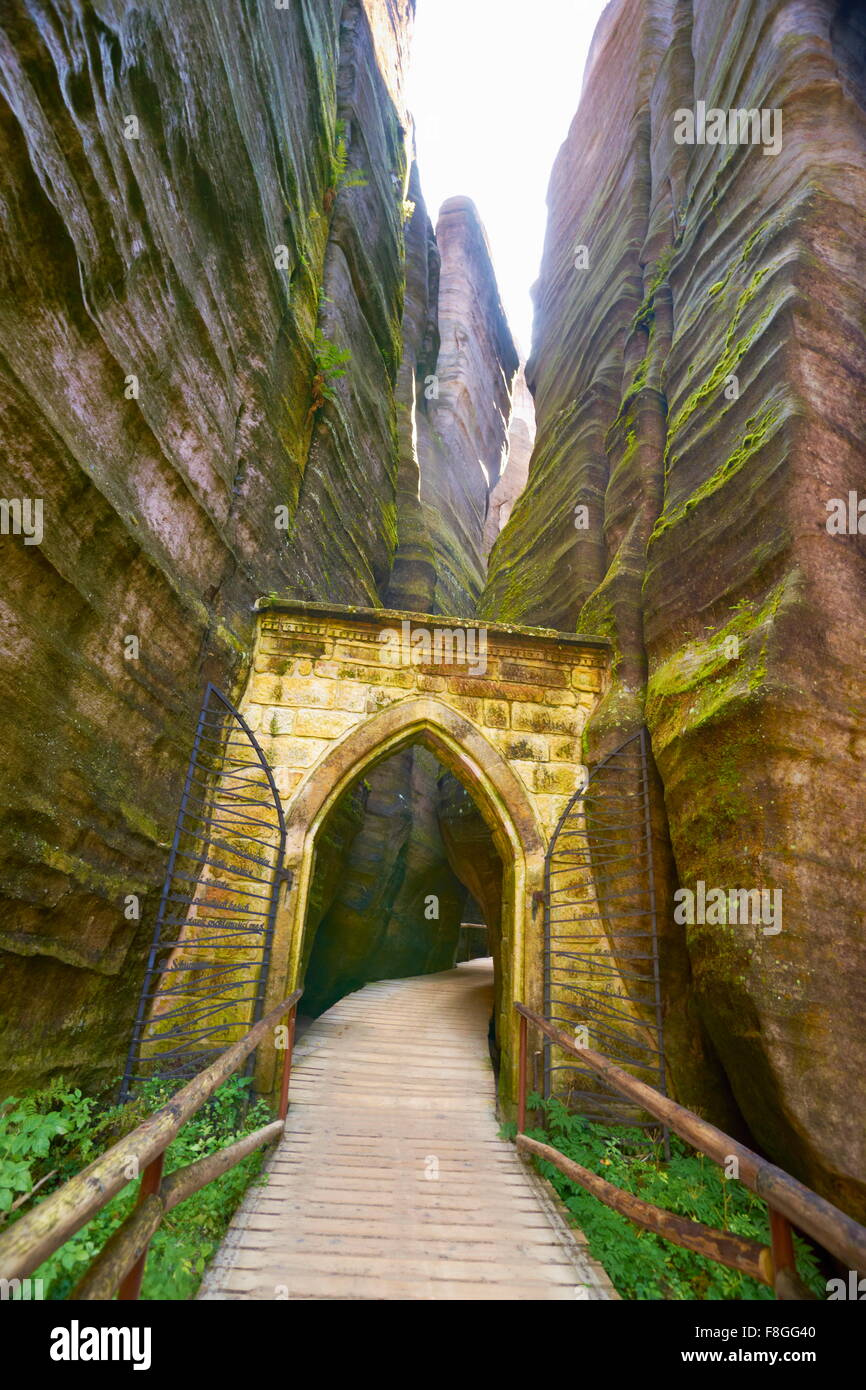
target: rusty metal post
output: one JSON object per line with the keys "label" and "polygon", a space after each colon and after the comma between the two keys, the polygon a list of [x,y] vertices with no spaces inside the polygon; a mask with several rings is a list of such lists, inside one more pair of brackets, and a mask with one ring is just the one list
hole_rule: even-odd
{"label": "rusty metal post", "polygon": [[296,1011],[298,1005],[294,1004],[289,1012],[287,1020],[288,1035],[282,1075],[279,1110],[279,1118],[284,1120],[287,1116],[289,1087],[295,1029]]}
{"label": "rusty metal post", "polygon": [[527,1067],[527,1044],[528,1022],[525,1016],[521,1012],[519,1027],[519,1084],[517,1133],[525,1133],[526,1121]]}
{"label": "rusty metal post", "polygon": [[[134,1301],[138,1299],[143,1278],[149,1245],[149,1240],[140,1257],[121,1282],[118,1289],[117,1301]],[[163,1151],[145,1167],[135,1205],[140,1206],[149,1195],[158,1194],[162,1180],[165,1152]]]}

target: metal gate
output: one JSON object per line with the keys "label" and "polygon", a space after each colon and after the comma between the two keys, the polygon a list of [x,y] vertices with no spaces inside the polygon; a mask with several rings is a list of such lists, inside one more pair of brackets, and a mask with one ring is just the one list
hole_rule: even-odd
{"label": "metal gate", "polygon": [[216,687],[208,683],[199,717],[181,800],[121,1092],[124,1102],[139,1081],[154,1077],[178,1079],[196,1074],[226,1047],[239,1039],[262,1014],[279,889],[286,876],[282,869],[286,827],[278,793],[266,758],[242,716]]}
{"label": "metal gate", "polygon": [[[600,762],[561,815],[545,859],[545,1017],[576,1037],[579,1043],[599,1052],[664,1093],[665,1084],[655,891],[647,757],[647,733],[643,728]],[[601,1082],[596,1074],[547,1042],[544,1053],[545,1096],[559,1096],[571,1109],[602,1123],[658,1129],[658,1124]]]}

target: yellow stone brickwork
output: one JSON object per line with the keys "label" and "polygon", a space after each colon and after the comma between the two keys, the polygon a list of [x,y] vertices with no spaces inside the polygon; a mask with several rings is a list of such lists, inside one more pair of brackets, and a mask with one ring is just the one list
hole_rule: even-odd
{"label": "yellow stone brickwork", "polygon": [[[339,609],[316,605],[273,605],[261,612],[252,674],[240,709],[269,759],[285,807],[305,775],[341,737],[383,708],[426,694],[459,713],[500,752],[520,778],[548,837],[583,778],[580,740],[587,717],[597,703],[607,665],[606,643],[538,629],[480,626],[455,620],[385,610]],[[465,661],[415,663],[427,653],[411,645],[416,633],[430,633],[432,654],[436,654],[435,632],[477,634]],[[456,655],[457,642],[440,638],[438,648],[443,656]],[[387,662],[396,647],[392,632],[400,637],[399,665]],[[486,653],[478,657],[479,632],[486,633]]]}
{"label": "yellow stone brickwork", "polygon": [[[544,854],[560,816],[584,780],[581,747],[583,729],[602,692],[609,664],[606,641],[539,629],[491,625],[411,613],[262,600],[253,665],[239,709],[266,755],[284,806],[287,833],[284,863],[291,876],[278,909],[268,984],[269,1008],[301,981],[305,925],[318,831],[340,795],[372,766],[412,742],[424,743],[464,783],[490,826],[504,869],[501,938],[498,944],[499,1035],[503,1041],[501,1092],[507,1106],[513,1099],[517,1079],[513,1000],[520,999],[539,1009],[542,999]],[[259,1063],[259,1083],[265,1090],[274,1084],[277,1057],[264,1055]]]}

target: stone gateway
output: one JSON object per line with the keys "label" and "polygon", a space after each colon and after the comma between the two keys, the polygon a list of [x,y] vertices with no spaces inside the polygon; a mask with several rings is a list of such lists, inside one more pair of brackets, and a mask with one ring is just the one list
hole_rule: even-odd
{"label": "stone gateway", "polygon": [[[512,999],[521,998],[540,1006],[542,983],[542,891],[545,849],[561,814],[585,778],[580,742],[585,723],[600,699],[608,663],[607,641],[537,628],[484,624],[485,675],[470,675],[465,651],[481,649],[467,640],[468,621],[381,609],[355,608],[268,599],[260,602],[253,666],[239,710],[265,750],[284,807],[287,831],[285,867],[291,874],[278,909],[266,1006],[270,1007],[301,981],[309,949],[305,928],[318,831],[343,792],[378,763],[412,742],[424,745],[470,790],[491,830],[504,868],[501,929],[490,947],[497,965],[496,1010],[502,1049],[501,1091],[505,1100],[513,1096],[516,1077]],[[426,645],[406,644],[406,661],[397,661],[387,634],[407,631],[431,635]],[[261,1063],[260,1085],[271,1088],[276,1060],[272,1051]],[[460,633],[467,646],[442,642],[442,632]]]}

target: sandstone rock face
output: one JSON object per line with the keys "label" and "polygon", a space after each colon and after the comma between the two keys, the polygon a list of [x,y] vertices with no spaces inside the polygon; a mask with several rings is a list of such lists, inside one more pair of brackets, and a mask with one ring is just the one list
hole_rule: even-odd
{"label": "sandstone rock face", "polygon": [[[305,982],[304,1012],[315,1015],[369,980],[422,972],[430,960],[440,969],[450,964],[457,938],[464,893],[448,867],[438,828],[436,786],[438,764],[422,749],[409,749],[371,771],[353,797],[344,797],[325,826],[325,853],[319,853],[308,919],[310,950]],[[396,607],[423,612],[432,609],[436,587],[436,555],[420,496],[421,465],[417,447],[416,416],[426,377],[435,371],[438,348],[438,291],[439,255],[423,196],[417,164],[413,160],[406,203],[405,254],[405,288],[402,325],[402,354],[394,392],[396,420],[396,546],[387,586],[387,600]],[[422,909],[433,877],[440,897],[440,917],[432,927]],[[363,809],[356,836],[344,837],[347,811],[362,792]],[[335,868],[334,890],[327,891]]]}
{"label": "sandstone rock face", "polygon": [[488,511],[484,526],[483,545],[484,554],[488,556],[495,542],[507,523],[516,502],[526,485],[536,432],[534,402],[521,367],[514,384],[505,469],[490,493]]}
{"label": "sandstone rock face", "polygon": [[443,205],[435,234],[441,258],[438,322],[440,346],[435,375],[418,418],[418,445],[421,462],[421,496],[437,555],[437,584],[434,612],[472,616],[485,581],[483,534],[489,490],[498,480],[506,456],[512,385],[519,362],[501,304],[485,232],[474,204],[467,198],[453,198]]}
{"label": "sandstone rock face", "polygon": [[[276,504],[298,504],[309,449],[313,338],[329,221],[323,209],[334,160],[340,4],[323,6],[314,24],[300,7],[214,10],[194,4],[31,6],[21,3],[3,8],[2,239],[0,246],[4,495],[43,498],[46,534],[38,547],[4,536],[2,696],[10,732],[3,749],[3,1057],[14,1074],[106,1074],[121,1051],[139,982],[146,927],[124,918],[124,897],[136,893],[145,923],[152,915],[194,716],[205,676],[233,688],[250,638],[252,605],[258,593],[291,582],[292,548],[274,526]],[[398,236],[399,212],[391,198],[378,215]],[[126,635],[139,638],[140,659],[125,660]],[[400,270],[395,265],[386,293],[398,303]],[[285,271],[274,266],[277,245],[286,246]]]}
{"label": "sandstone rock face", "polygon": [[[273,591],[316,599],[428,609],[440,603],[468,612],[481,585],[479,468],[430,451],[435,476],[422,480],[425,454],[415,446],[417,382],[437,370],[438,254],[414,169],[403,90],[414,0],[323,0],[315,5],[205,6],[174,0],[133,7],[108,0],[40,4],[11,0],[0,17],[0,431],[4,439],[2,497],[43,499],[42,544],[0,535],[0,692],[5,714],[0,822],[0,1043],[7,1089],[61,1071],[93,1087],[115,1079],[127,1044],[198,705],[206,679],[238,696],[247,675],[256,597]],[[332,823],[311,910],[325,913],[350,885],[336,869],[369,832],[361,791]],[[438,833],[432,792],[414,799],[419,839],[402,850],[423,881]],[[503,361],[511,361],[491,291],[493,326],[478,312],[471,324]],[[508,391],[496,393],[486,447],[500,457]],[[464,491],[472,497],[474,550],[464,561],[457,525]],[[475,420],[483,401],[456,369],[446,377]],[[414,868],[400,891],[413,899]]]}
{"label": "sandstone rock face", "polygon": [[[397,498],[397,545],[387,590],[388,603],[402,609],[472,615],[484,581],[482,528],[488,505],[488,476],[498,472],[505,449],[516,355],[501,305],[484,228],[471,201],[457,198],[444,205],[435,238],[424,201],[417,165],[413,163],[407,199],[406,282],[402,329],[403,353],[395,390],[398,449]],[[410,749],[369,772],[366,816],[361,833],[345,851],[340,893],[318,921],[305,990],[304,1009],[314,1013],[368,980],[445,968],[453,959],[469,877],[439,817],[452,779],[424,749]],[[475,833],[495,857],[489,830],[478,815]],[[437,899],[437,918],[425,916],[425,903],[432,893]]]}
{"label": "sandstone rock face", "polygon": [[[827,500],[864,487],[863,206],[866,178],[862,21],[856,6],[829,0],[718,4],[702,0],[619,0],[608,9],[596,40],[581,106],[553,173],[548,237],[537,295],[536,341],[527,375],[535,395],[539,434],[527,487],[494,551],[483,611],[500,617],[605,632],[615,643],[615,679],[588,732],[592,759],[644,722],[650,727],[673,854],[667,886],[780,889],[783,930],[770,934],[759,925],[675,926],[667,900],[668,1014],[675,1018],[685,989],[696,1051],[672,1068],[675,1088],[723,1121],[725,1079],[759,1146],[852,1213],[864,1216],[866,1037],[863,1030],[864,924],[864,686],[862,629],[866,582],[864,538],[826,533]],[[757,144],[677,144],[675,113],[701,101],[713,108],[782,111],[782,148],[768,155]]]}
{"label": "sandstone rock face", "polygon": [[413,160],[407,202],[410,213],[406,230],[406,278],[402,329],[403,349],[397,384],[398,473],[397,478],[398,526],[397,546],[387,594],[388,603],[393,607],[430,612],[434,601],[436,586],[436,558],[421,499],[421,464],[418,451],[417,416],[425,407],[427,382],[433,380],[439,351],[438,306],[440,256],[422,192],[418,165]]}

